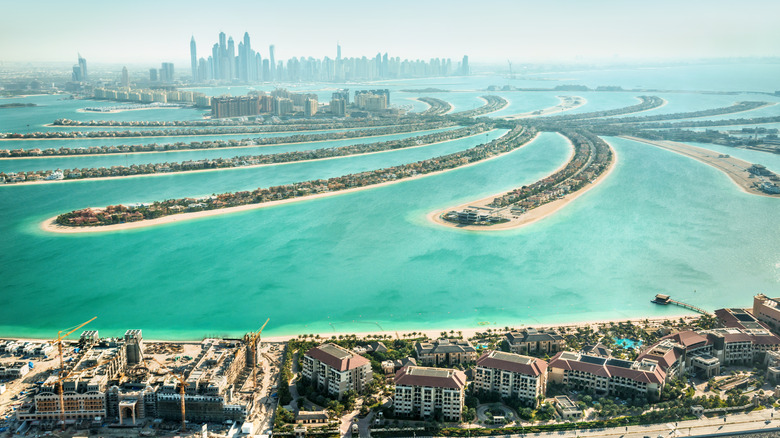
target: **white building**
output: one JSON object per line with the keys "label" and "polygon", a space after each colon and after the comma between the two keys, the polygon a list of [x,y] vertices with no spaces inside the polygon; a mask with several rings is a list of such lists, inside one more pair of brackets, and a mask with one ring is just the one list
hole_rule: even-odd
{"label": "white building", "polygon": [[303,356],[303,376],[311,380],[317,387],[327,390],[328,393],[342,397],[344,393],[350,390],[360,393],[371,380],[373,376],[369,360],[334,344],[329,343],[311,349]]}
{"label": "white building", "polygon": [[537,407],[538,397],[546,395],[547,379],[547,363],[541,359],[498,351],[491,351],[482,355],[477,361],[475,372],[475,389],[484,391],[497,392],[503,397],[516,397],[531,406]]}
{"label": "white building", "polygon": [[396,372],[395,383],[394,410],[396,415],[409,416],[419,418],[425,418],[436,417],[439,413],[444,421],[460,421],[464,402],[464,390],[466,383],[466,376],[464,372],[452,369],[407,366]]}

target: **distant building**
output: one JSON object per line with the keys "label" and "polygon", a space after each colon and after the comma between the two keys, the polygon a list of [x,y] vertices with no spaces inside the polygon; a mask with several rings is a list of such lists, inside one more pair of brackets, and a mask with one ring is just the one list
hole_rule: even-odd
{"label": "distant building", "polygon": [[433,418],[439,412],[443,419],[449,421],[460,421],[464,402],[464,390],[466,383],[466,376],[464,372],[452,369],[432,368],[411,366],[407,366],[398,371],[395,377],[394,410],[396,416],[409,416],[417,418]]}
{"label": "distant building", "polygon": [[199,69],[197,56],[196,43],[193,35],[190,43],[190,52],[191,66],[192,82],[198,82],[202,79],[199,76]]}
{"label": "distant building", "polygon": [[510,352],[520,354],[551,354],[562,350],[564,345],[564,338],[557,333],[551,330],[547,331],[528,328],[521,331],[511,331],[505,335],[506,340],[509,345]]}
{"label": "distant building", "polygon": [[439,339],[432,342],[416,342],[415,349],[418,361],[422,365],[435,365],[433,366],[445,365],[450,366],[458,364],[472,363],[476,361],[477,357],[476,349],[466,340]]}
{"label": "distant building", "polygon": [[149,80],[152,82],[156,82],[158,79],[158,70],[154,68],[151,68],[149,71]]}
{"label": "distant building", "polygon": [[311,349],[303,356],[303,376],[309,379],[316,386],[325,390],[330,394],[335,395],[340,398],[348,391],[362,392],[373,377],[370,361],[363,357],[334,344],[329,343]]}
{"label": "distant building", "polygon": [[342,99],[334,99],[330,101],[329,110],[333,116],[342,117],[346,115],[346,101]]}
{"label": "distant building", "polygon": [[312,117],[317,114],[318,106],[318,101],[315,99],[308,98],[310,99],[306,99],[304,106],[304,115],[307,117]]}
{"label": "distant building", "polygon": [[540,396],[545,396],[547,385],[547,363],[541,359],[498,351],[490,351],[483,354],[477,361],[474,373],[475,380],[474,389],[498,393],[503,397],[516,397],[530,406],[536,407]]}
{"label": "distant building", "polygon": [[120,83],[122,87],[129,87],[129,76],[128,71],[126,66],[124,66],[122,70],[121,77],[121,83]]}
{"label": "distant building", "polygon": [[174,63],[163,62],[161,66],[160,73],[160,81],[166,83],[172,83],[174,80]]}

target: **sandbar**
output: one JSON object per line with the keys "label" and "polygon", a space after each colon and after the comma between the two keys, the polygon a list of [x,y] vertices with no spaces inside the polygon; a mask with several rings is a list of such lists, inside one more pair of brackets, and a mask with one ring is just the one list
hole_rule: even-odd
{"label": "sandbar", "polygon": [[[450,222],[442,219],[442,215],[452,210],[460,210],[474,206],[486,208],[497,197],[506,194],[507,190],[476,201],[445,209],[431,212],[426,216],[428,220],[436,224],[467,231],[497,231],[520,228],[534,223],[555,213],[605,180],[614,169],[617,162],[617,153],[610,147],[612,151],[612,159],[608,168],[593,181],[576,192],[567,194],[563,197],[525,212],[507,222],[491,225],[482,226],[478,225],[463,225]],[[565,168],[575,153],[573,146],[569,140],[572,150],[570,156],[562,166],[552,172],[551,175]]]}
{"label": "sandbar", "polygon": [[[567,111],[578,108],[588,103],[584,97],[578,96],[556,96],[560,102],[558,105],[539,110],[502,117],[507,120],[514,120],[547,115],[560,112]],[[578,103],[572,103],[577,99],[578,99]]]}
{"label": "sandbar", "polygon": [[649,140],[641,138],[629,136],[621,136],[621,138],[648,144],[668,150],[694,159],[711,166],[723,172],[743,191],[750,194],[776,198],[780,198],[780,194],[768,194],[754,187],[754,183],[761,180],[746,170],[752,166],[752,163],[733,157],[710,150],[678,142]]}
{"label": "sandbar", "polygon": [[[517,148],[495,156],[454,168],[442,170],[392,181],[366,186],[287,199],[211,210],[174,214],[155,219],[103,226],[81,227],[67,227],[56,223],[57,216],[47,219],[41,223],[40,228],[47,232],[72,234],[76,233],[105,232],[141,228],[213,216],[269,207],[314,199],[321,198],[377,188],[436,175],[468,167],[495,159],[520,149]],[[534,137],[524,144],[520,148],[530,143],[538,137],[538,132]]]}
{"label": "sandbar", "polygon": [[154,107],[136,108],[120,109],[105,111],[93,111],[82,108],[76,110],[76,112],[83,113],[105,114],[109,114],[125,112],[130,111],[151,110],[164,109],[183,109],[186,107],[180,106],[171,106],[167,107],[153,106]]}
{"label": "sandbar", "polygon": [[465,139],[483,134],[487,134],[496,131],[492,128],[491,130],[462,137],[434,142],[421,144],[404,148],[400,148],[346,155],[326,157],[322,158],[271,163],[266,163],[242,166],[238,166],[219,168],[200,169],[180,171],[147,173],[143,174],[87,178],[68,179],[56,180],[40,180],[28,182],[22,182],[6,184],[0,184],[1,187],[26,186],[40,184],[50,184],[83,181],[118,180],[128,178],[132,178],[162,176],[180,174],[184,173],[188,174],[206,172],[236,170],[288,164],[305,163],[316,161],[322,161],[352,157],[363,156],[389,152],[421,148],[443,143]]}

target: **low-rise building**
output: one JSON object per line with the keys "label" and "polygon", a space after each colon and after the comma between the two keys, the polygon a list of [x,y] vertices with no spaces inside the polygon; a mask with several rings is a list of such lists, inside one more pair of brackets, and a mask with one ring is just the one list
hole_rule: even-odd
{"label": "low-rise building", "polygon": [[460,421],[464,402],[464,390],[466,383],[466,376],[464,372],[452,369],[407,366],[396,372],[395,381],[394,410],[396,415],[418,418],[436,418],[439,414],[443,420],[452,421]]}
{"label": "low-rise building", "polygon": [[555,407],[556,411],[560,416],[563,421],[576,421],[582,418],[583,414],[582,410],[579,408],[577,406],[569,397],[561,395],[555,397]]}
{"label": "low-rise building", "polygon": [[547,380],[547,363],[543,360],[536,358],[498,351],[490,351],[485,353],[478,359],[474,373],[475,380],[474,389],[498,393],[503,397],[516,397],[528,405],[536,407],[540,398],[546,394]]}
{"label": "low-rise building", "polygon": [[648,360],[629,361],[613,358],[596,357],[574,352],[560,352],[553,357],[548,365],[549,375],[549,381],[565,385],[573,389],[582,390],[591,390],[598,394],[604,394],[621,397],[645,396],[652,400],[658,400],[665,382],[666,374],[656,361]]}
{"label": "low-rise building", "polygon": [[510,352],[518,354],[552,354],[562,350],[564,346],[564,340],[562,336],[556,332],[551,330],[539,330],[532,328],[527,328],[520,331],[511,331],[505,335],[506,340],[509,346]]}
{"label": "low-rise building", "polygon": [[303,356],[303,376],[312,381],[314,385],[340,398],[348,391],[362,392],[373,376],[369,360],[334,344],[329,343],[311,349]]}
{"label": "low-rise building", "polygon": [[477,357],[476,349],[467,340],[457,339],[439,339],[432,342],[416,342],[415,349],[418,361],[422,365],[431,365],[435,366],[444,365],[450,366],[458,364],[472,363],[476,361]]}

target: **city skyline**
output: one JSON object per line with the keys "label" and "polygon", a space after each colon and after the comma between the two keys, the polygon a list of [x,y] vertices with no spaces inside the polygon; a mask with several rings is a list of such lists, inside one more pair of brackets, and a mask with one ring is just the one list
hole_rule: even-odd
{"label": "city skyline", "polygon": [[[753,0],[736,5],[726,1],[673,3],[667,0],[654,3],[652,9],[611,0],[587,2],[562,1],[551,4],[496,1],[480,6],[462,2],[402,2],[393,6],[344,1],[335,5],[304,1],[293,5],[271,4],[244,4],[240,11],[216,9],[211,5],[200,8],[197,3],[171,2],[154,6],[155,13],[167,16],[164,25],[139,27],[148,17],[150,3],[143,1],[125,5],[108,5],[89,0],[77,11],[67,5],[46,1],[34,5],[16,4],[0,20],[0,39],[15,42],[0,47],[0,62],[62,62],[70,60],[78,52],[93,63],[156,63],[166,61],[185,66],[190,62],[186,50],[190,38],[206,42],[222,31],[229,35],[253,34],[253,46],[266,48],[272,44],[277,47],[276,59],[283,60],[296,56],[336,58],[336,45],[341,44],[343,57],[373,56],[378,52],[389,52],[408,59],[429,59],[435,57],[458,59],[467,52],[475,63],[504,62],[508,58],[516,62],[573,61],[584,59],[632,59],[657,58],[670,59],[753,56],[780,56],[780,51],[774,42],[780,39],[780,31],[772,20],[778,4],[764,0]],[[19,20],[18,16],[34,16],[36,20]]]}

